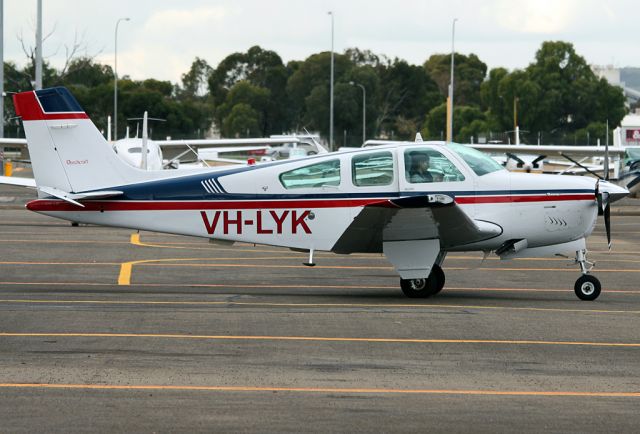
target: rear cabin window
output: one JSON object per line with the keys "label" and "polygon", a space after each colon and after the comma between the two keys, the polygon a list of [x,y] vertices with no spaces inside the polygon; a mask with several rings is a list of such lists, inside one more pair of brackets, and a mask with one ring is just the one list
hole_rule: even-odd
{"label": "rear cabin window", "polygon": [[352,159],[352,174],[353,184],[360,187],[371,186],[381,186],[390,185],[393,181],[394,177],[393,156],[391,152],[379,152],[363,155],[354,156]]}
{"label": "rear cabin window", "polygon": [[318,188],[328,186],[339,186],[341,181],[340,172],[340,160],[336,159],[298,168],[283,173],[279,175],[279,180],[285,189],[308,188]]}

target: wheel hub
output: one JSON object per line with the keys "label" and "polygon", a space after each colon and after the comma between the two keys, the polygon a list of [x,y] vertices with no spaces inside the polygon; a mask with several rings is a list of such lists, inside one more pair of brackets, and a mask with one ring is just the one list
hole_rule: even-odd
{"label": "wheel hub", "polygon": [[426,285],[426,279],[422,278],[418,279],[412,279],[410,283],[410,287],[412,290],[416,290],[416,291],[424,289]]}
{"label": "wheel hub", "polygon": [[595,290],[595,286],[593,283],[589,282],[584,282],[582,285],[581,289],[584,294],[587,295],[591,295],[593,294]]}

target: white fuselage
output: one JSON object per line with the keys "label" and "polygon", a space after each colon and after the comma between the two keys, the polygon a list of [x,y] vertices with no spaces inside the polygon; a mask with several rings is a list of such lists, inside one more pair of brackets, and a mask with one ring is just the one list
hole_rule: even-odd
{"label": "white fuselage", "polygon": [[[492,223],[503,228],[500,235],[484,241],[448,246],[447,250],[494,250],[512,239],[526,239],[529,247],[561,244],[585,238],[593,231],[597,213],[594,178],[512,173],[502,170],[478,176],[462,158],[445,146],[417,144],[410,146],[395,146],[328,154],[297,160],[178,176],[113,188],[124,191],[123,199],[84,201],[85,209],[57,200],[37,200],[28,205],[30,210],[73,221],[226,240],[275,245],[294,248],[331,251],[341,235],[365,206],[403,197],[439,193],[451,196],[467,215],[476,221]],[[422,183],[409,181],[407,156],[413,148],[437,150],[456,169],[457,177]],[[357,167],[356,159],[366,158],[368,152],[392,159],[379,163],[373,158]],[[288,189],[282,177],[293,173]],[[378,184],[369,180],[382,179]]]}

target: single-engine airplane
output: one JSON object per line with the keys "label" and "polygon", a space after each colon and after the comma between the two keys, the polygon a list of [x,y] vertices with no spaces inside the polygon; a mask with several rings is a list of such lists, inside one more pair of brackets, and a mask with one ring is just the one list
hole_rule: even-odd
{"label": "single-engine airplane", "polygon": [[[250,166],[204,169],[198,172],[143,171],[121,161],[67,89],[59,87],[14,94],[16,113],[22,118],[30,152],[39,198],[26,204],[29,210],[70,221],[218,239],[289,247],[309,253],[307,265],[313,265],[314,251],[329,251],[342,254],[382,252],[399,273],[401,290],[410,298],[427,297],[440,292],[446,281],[441,265],[449,251],[493,251],[502,258],[573,254],[582,274],[575,284],[574,291],[581,300],[596,300],[602,288],[598,279],[590,274],[592,264],[587,261],[586,238],[592,233],[599,210],[603,211],[608,237],[610,241],[610,203],[627,195],[627,189],[593,178],[510,173],[489,157],[465,146],[440,142],[396,142],[385,145]],[[425,165],[435,168],[440,176],[425,176]]]}

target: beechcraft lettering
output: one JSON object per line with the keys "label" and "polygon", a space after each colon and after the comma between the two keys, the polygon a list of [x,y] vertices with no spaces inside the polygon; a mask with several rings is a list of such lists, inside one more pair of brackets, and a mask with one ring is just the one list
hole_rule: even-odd
{"label": "beechcraft lettering", "polygon": [[[311,234],[312,232],[305,220],[308,219],[313,219],[313,213],[309,210],[302,211],[292,210],[277,211],[273,210],[257,210],[256,213],[239,210],[237,211],[214,211],[212,214],[205,211],[200,212],[207,234],[211,235],[218,234],[222,234],[227,235],[231,234],[242,235],[244,230],[248,227],[255,227],[256,234],[296,234],[300,233]],[[248,213],[252,217],[247,217]]]}

